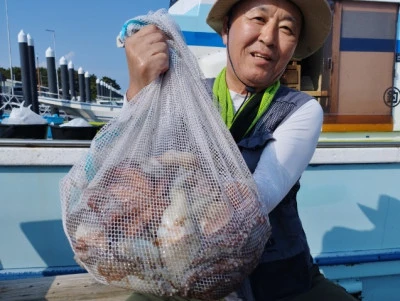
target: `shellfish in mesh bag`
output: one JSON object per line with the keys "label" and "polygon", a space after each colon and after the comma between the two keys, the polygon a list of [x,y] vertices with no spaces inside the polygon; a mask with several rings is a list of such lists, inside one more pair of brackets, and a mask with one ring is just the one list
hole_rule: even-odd
{"label": "shellfish in mesh bag", "polygon": [[169,42],[171,59],[169,71],[140,91],[131,102],[126,103],[119,116],[113,119],[101,129],[93,140],[87,154],[71,168],[70,172],[61,180],[60,189],[64,229],[75,254],[76,261],[100,282],[128,288],[134,291],[162,296],[176,296],[209,300],[221,298],[236,289],[257,264],[270,233],[270,226],[266,210],[260,201],[255,183],[232,137],[224,124],[212,100],[212,95],[194,57],[183,41],[180,31],[165,11],[159,11],[139,18],[129,26],[140,26],[151,23],[160,27],[172,38]]}

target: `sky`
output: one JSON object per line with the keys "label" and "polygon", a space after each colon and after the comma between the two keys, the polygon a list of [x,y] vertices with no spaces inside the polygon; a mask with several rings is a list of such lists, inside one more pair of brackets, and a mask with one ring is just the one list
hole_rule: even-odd
{"label": "sky", "polygon": [[[65,0],[0,0],[0,67],[8,69],[10,65],[9,49],[11,49],[11,56],[12,66],[20,66],[20,57],[18,39],[18,34],[22,30],[33,38],[35,54],[39,66],[46,68],[46,48],[51,47],[54,51],[54,39],[55,47],[56,63],[59,67],[59,59],[63,56],[74,64],[75,71],[80,67],[99,78],[106,76],[116,80],[121,87],[121,92],[125,91],[128,85],[128,74],[124,49],[116,47],[116,38],[125,21],[134,17],[163,8],[168,9],[170,0]],[[8,14],[8,22],[10,43],[8,43],[7,16]],[[54,31],[55,40],[52,32],[46,30],[48,29]]]}

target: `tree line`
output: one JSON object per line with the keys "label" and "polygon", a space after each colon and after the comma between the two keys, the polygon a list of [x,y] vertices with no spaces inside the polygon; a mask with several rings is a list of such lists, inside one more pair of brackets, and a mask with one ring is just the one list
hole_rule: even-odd
{"label": "tree line", "polygon": [[[43,67],[36,68],[36,72],[38,87],[38,91],[41,85],[43,87],[48,87],[48,82],[47,69]],[[96,80],[97,78],[94,74],[90,74],[89,80],[90,84],[90,92],[92,100],[97,98],[97,93]],[[116,89],[117,91],[121,89],[120,85],[115,80],[110,78],[104,75],[100,80]],[[22,81],[21,71],[21,67],[12,67],[13,80],[18,81]],[[0,72],[3,82],[7,79],[11,79],[11,75],[10,68],[6,69],[0,66]],[[75,95],[79,95],[78,75],[78,71],[74,69]],[[58,77],[61,89],[61,69],[57,68]]]}

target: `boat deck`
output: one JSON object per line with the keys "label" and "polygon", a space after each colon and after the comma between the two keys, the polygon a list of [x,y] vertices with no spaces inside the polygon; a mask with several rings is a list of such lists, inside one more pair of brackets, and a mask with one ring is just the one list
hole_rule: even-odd
{"label": "boat deck", "polygon": [[132,292],[128,290],[120,288],[104,285],[95,281],[88,273],[81,273],[79,274],[65,275],[52,277],[30,278],[24,279],[6,280],[0,281],[0,300],[9,301],[32,300],[62,301],[81,300],[92,300],[101,301],[110,300],[117,301],[128,300]]}

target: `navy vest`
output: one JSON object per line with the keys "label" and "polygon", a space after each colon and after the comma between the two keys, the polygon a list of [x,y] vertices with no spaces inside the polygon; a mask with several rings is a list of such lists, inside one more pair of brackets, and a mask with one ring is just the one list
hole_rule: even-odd
{"label": "navy vest", "polygon": [[[238,294],[245,300],[272,301],[298,294],[308,290],[311,286],[311,268],[313,264],[305,234],[299,217],[296,197],[300,186],[299,179],[281,202],[270,212],[269,217],[272,228],[272,233],[266,245],[259,265],[249,277],[249,285],[244,284]],[[277,92],[269,107],[250,133],[237,144],[251,172],[254,172],[261,155],[265,147],[273,138],[272,134],[279,125],[283,122],[302,105],[312,98],[307,94],[281,86]]]}
{"label": "navy vest", "polygon": [[[272,228],[272,234],[265,248],[261,262],[273,261],[291,257],[305,251],[309,252],[308,246],[301,222],[298,213],[296,197],[298,191],[301,185],[298,180],[285,197],[274,209],[269,215],[270,221]],[[312,98],[307,94],[281,86],[275,96],[268,109],[256,124],[252,132],[238,143],[238,145],[247,164],[251,172],[254,172],[263,150],[267,143],[273,139],[272,134],[278,126],[292,114],[302,105]]]}

